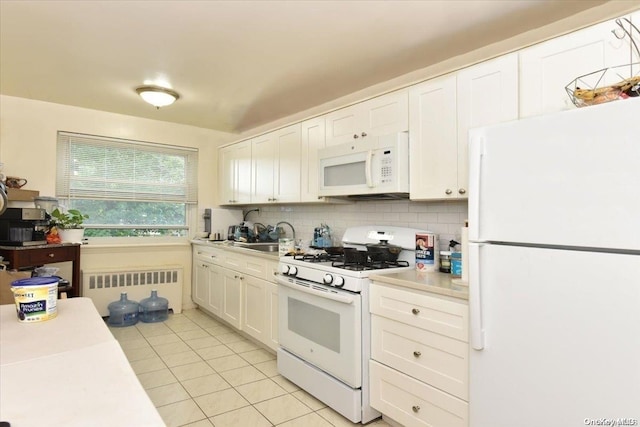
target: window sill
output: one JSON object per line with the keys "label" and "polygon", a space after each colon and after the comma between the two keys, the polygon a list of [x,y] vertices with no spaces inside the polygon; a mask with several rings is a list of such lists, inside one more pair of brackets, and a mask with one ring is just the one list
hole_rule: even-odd
{"label": "window sill", "polygon": [[109,244],[99,243],[90,243],[81,245],[81,250],[83,251],[95,249],[106,249],[129,248],[140,248],[163,247],[189,247],[190,249],[191,243],[187,240],[177,242],[167,242],[145,243],[137,243],[125,242]]}

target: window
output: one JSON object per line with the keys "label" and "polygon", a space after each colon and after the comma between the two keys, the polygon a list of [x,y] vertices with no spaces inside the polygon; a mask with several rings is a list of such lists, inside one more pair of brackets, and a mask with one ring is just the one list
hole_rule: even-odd
{"label": "window", "polygon": [[57,171],[56,192],[61,204],[69,208],[74,208],[89,216],[85,223],[85,237],[147,237],[152,236],[185,237],[188,230],[188,207],[197,203],[197,172],[198,150],[194,149],[142,142],[63,132],[59,132],[57,148]]}

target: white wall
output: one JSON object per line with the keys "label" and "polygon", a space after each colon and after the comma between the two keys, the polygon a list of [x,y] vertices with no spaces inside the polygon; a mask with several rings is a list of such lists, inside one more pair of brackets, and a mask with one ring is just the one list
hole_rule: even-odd
{"label": "white wall", "polygon": [[[192,220],[199,224],[204,207],[212,207],[217,198],[216,171],[218,145],[229,142],[234,136],[227,133],[189,126],[45,102],[0,95],[0,162],[4,163],[4,174],[26,178],[29,182],[23,189],[38,190],[41,196],[55,196],[56,160],[56,142],[58,130],[197,148],[199,152],[199,206],[194,211]],[[190,245],[185,240],[184,244],[152,247],[100,247],[87,245],[82,247],[81,269],[91,269],[181,264],[184,268],[185,287],[183,293],[184,308],[190,307],[191,255]],[[64,266],[59,275],[70,278],[70,268]]]}

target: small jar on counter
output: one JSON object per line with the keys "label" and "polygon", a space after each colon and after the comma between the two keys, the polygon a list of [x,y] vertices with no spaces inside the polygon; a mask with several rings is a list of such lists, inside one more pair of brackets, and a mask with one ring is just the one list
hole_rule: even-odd
{"label": "small jar on counter", "polygon": [[451,252],[449,251],[441,251],[440,254],[439,261],[440,259],[440,264],[439,271],[443,273],[450,273],[451,271]]}

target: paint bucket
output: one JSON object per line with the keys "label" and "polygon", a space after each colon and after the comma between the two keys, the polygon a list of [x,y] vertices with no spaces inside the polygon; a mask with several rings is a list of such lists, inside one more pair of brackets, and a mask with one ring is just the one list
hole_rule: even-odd
{"label": "paint bucket", "polygon": [[14,295],[18,320],[25,323],[31,323],[49,320],[57,317],[57,290],[59,278],[55,277],[32,277],[14,281],[11,285],[11,289]]}

